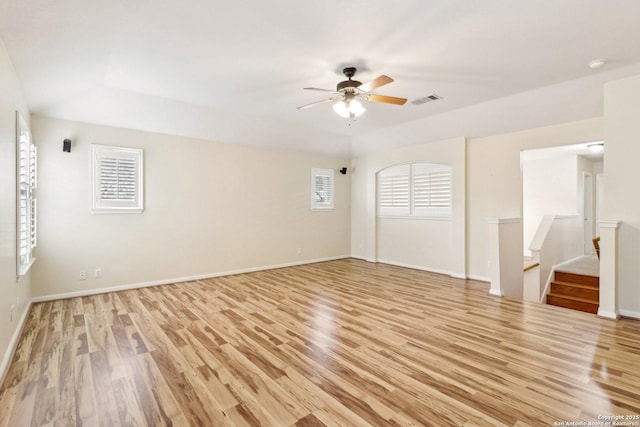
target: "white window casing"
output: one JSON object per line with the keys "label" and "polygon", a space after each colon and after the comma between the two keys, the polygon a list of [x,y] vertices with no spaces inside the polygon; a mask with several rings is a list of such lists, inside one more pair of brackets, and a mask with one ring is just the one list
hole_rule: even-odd
{"label": "white window casing", "polygon": [[446,218],[452,216],[452,169],[450,165],[422,162],[417,162],[391,166],[377,173],[377,212],[379,217],[437,217]]}
{"label": "white window casing", "polygon": [[334,171],[331,169],[312,168],[311,179],[311,209],[316,210],[329,210],[334,208]]}
{"label": "white window casing", "polygon": [[35,195],[35,190],[37,186],[37,147],[33,144],[31,132],[18,111],[16,117],[16,148],[17,214],[16,246],[17,250],[16,263],[17,277],[24,276],[28,271],[35,260],[33,251],[37,243],[37,205]]}
{"label": "white window casing", "polygon": [[92,213],[141,213],[144,207],[143,202],[143,149],[129,148],[92,144],[91,148],[92,164]]}

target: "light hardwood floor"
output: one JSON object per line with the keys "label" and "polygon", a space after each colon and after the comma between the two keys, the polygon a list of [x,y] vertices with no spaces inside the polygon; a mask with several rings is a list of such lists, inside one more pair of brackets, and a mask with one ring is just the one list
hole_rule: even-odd
{"label": "light hardwood floor", "polygon": [[553,426],[555,422],[598,420],[598,416],[640,415],[640,322],[631,320],[615,322],[560,308],[488,296],[488,285],[409,269],[349,259],[296,267],[43,303],[33,306],[0,395],[1,426],[138,425],[244,426],[363,426],[412,425]]}

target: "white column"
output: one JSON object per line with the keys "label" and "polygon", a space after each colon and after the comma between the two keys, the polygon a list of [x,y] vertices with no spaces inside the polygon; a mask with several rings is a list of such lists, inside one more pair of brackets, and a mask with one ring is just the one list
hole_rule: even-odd
{"label": "white column", "polygon": [[618,297],[618,230],[620,225],[620,221],[599,221],[598,224],[600,228],[600,274],[599,303],[598,316],[616,320],[619,318]]}

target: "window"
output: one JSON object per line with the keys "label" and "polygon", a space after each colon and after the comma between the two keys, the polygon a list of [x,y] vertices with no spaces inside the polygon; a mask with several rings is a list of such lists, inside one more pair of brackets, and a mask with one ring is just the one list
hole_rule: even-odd
{"label": "window", "polygon": [[139,149],[98,145],[92,144],[92,160],[93,178],[92,211],[96,213],[141,213],[143,209],[143,150]]}
{"label": "window", "polygon": [[425,163],[415,163],[412,165],[413,199],[413,214],[419,216],[451,216],[451,179],[452,175],[451,166]]}
{"label": "window", "polygon": [[37,184],[37,149],[32,140],[32,136],[23,118],[17,113],[16,123],[17,129],[17,147],[16,151],[17,157],[17,229],[17,275],[22,276],[26,274],[35,260],[33,252],[37,242],[36,219],[36,212],[37,206],[34,191]]}
{"label": "window", "polygon": [[324,169],[312,168],[311,195],[312,193],[311,202],[311,209],[334,209],[334,171],[331,169]]}
{"label": "window", "polygon": [[405,216],[410,215],[410,164],[388,168],[378,174],[378,206],[380,215]]}
{"label": "window", "polygon": [[378,216],[425,217],[450,217],[452,212],[451,198],[452,194],[451,190],[452,168],[447,165],[419,162],[421,163],[410,163],[386,168],[378,173],[377,190]]}

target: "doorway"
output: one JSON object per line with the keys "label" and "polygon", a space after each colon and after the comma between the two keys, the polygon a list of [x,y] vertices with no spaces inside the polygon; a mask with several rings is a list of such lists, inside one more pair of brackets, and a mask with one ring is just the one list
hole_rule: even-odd
{"label": "doorway", "polygon": [[594,221],[593,214],[594,210],[593,191],[593,178],[591,173],[583,173],[583,206],[584,232],[583,231],[584,238],[584,255],[590,255],[594,253],[593,243],[592,240],[594,236]]}

